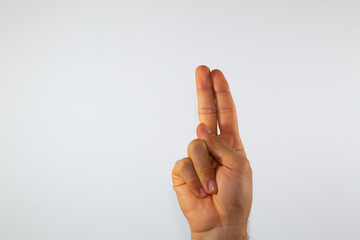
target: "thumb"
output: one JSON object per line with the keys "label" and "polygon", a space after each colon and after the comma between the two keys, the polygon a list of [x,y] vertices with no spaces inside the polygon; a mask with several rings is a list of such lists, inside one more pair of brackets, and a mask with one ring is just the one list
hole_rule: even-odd
{"label": "thumb", "polygon": [[228,167],[237,169],[241,163],[243,157],[230,146],[221,137],[210,131],[209,127],[205,123],[201,123],[197,126],[196,131],[198,138],[203,140],[206,144],[210,153],[216,160],[218,162],[223,165]]}

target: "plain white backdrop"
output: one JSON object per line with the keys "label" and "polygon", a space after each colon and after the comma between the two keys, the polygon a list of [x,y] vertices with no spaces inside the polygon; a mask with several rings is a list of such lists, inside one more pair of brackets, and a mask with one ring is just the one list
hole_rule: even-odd
{"label": "plain white backdrop", "polygon": [[177,160],[187,156],[187,146],[196,136],[195,129],[198,123],[194,68],[202,64],[222,70],[229,82],[238,113],[240,133],[254,173],[254,200],[249,222],[249,234],[252,240],[319,240],[360,240],[360,1],[352,1],[151,1],[84,1],[78,0],[56,1],[32,1],[0,0],[0,240],[157,239],[190,240],[189,228],[178,205],[171,181],[171,170]]}

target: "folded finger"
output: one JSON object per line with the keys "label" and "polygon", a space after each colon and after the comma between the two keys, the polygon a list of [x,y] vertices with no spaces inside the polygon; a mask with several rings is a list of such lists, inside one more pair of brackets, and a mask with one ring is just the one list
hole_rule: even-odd
{"label": "folded finger", "polygon": [[[207,194],[202,186],[198,176],[196,172],[192,161],[191,158],[187,157],[182,159],[177,162],[173,169],[173,181],[174,185],[179,185],[186,184],[189,189],[196,195],[199,197],[205,197],[208,195]],[[180,180],[178,179],[176,178],[180,178]]]}
{"label": "folded finger", "polygon": [[215,179],[214,167],[210,161],[210,156],[206,144],[203,140],[199,139],[195,139],[189,144],[188,149],[188,155],[192,160],[195,170],[199,178],[201,183],[205,190],[208,194],[213,194],[217,192],[217,187]]}

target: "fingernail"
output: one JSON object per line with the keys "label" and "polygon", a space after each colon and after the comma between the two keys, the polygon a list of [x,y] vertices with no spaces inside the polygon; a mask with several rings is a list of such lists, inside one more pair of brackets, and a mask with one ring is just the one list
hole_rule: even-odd
{"label": "fingernail", "polygon": [[202,124],[202,129],[209,134],[211,133],[211,131],[207,125],[206,124]]}
{"label": "fingernail", "polygon": [[208,183],[208,187],[210,191],[210,192],[215,193],[217,189],[216,182],[214,180],[210,180]]}
{"label": "fingernail", "polygon": [[207,194],[202,186],[201,188],[200,186],[199,192],[201,197],[205,197]]}

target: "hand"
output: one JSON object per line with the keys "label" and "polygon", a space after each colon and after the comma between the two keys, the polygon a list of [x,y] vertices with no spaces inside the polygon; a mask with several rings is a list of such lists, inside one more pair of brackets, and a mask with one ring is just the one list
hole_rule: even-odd
{"label": "hand", "polygon": [[[197,127],[196,131],[198,138],[191,141],[187,149],[188,157],[179,160],[174,167],[172,173],[173,189],[175,190],[180,207],[190,226],[192,239],[247,239],[247,224],[252,202],[252,171],[239,135],[236,109],[230,91],[228,83],[220,70],[210,71],[208,67],[201,65],[195,71],[198,102],[198,112],[200,123]],[[217,134],[217,123],[219,124],[220,134]]]}

